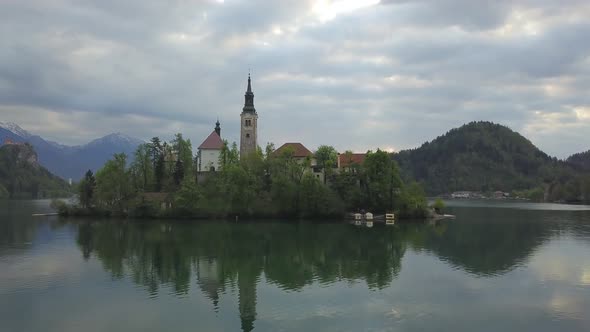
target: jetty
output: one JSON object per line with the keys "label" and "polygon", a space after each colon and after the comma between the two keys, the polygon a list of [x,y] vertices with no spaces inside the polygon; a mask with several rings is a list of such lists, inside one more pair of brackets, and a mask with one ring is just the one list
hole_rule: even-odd
{"label": "jetty", "polygon": [[52,212],[54,213],[36,213],[32,214],[33,217],[37,217],[50,216],[56,216],[60,214],[56,212]]}
{"label": "jetty", "polygon": [[383,223],[386,225],[395,225],[395,215],[392,213],[388,213],[379,215],[375,215],[369,211],[365,213],[349,213],[347,216],[347,220],[351,221],[354,225],[359,226],[364,225],[368,227],[372,227],[374,223]]}

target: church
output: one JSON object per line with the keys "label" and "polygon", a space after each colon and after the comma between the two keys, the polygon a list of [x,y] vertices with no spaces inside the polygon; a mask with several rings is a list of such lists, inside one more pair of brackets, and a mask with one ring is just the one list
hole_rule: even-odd
{"label": "church", "polygon": [[[254,94],[252,91],[250,74],[248,76],[247,89],[245,95],[245,102],[240,116],[241,120],[240,141],[240,156],[244,156],[251,153],[255,152],[257,148],[257,125],[258,115],[254,106]],[[219,170],[219,158],[224,145],[221,135],[221,129],[219,120],[217,120],[215,128],[207,138],[199,145],[197,155],[197,172],[209,172]]]}

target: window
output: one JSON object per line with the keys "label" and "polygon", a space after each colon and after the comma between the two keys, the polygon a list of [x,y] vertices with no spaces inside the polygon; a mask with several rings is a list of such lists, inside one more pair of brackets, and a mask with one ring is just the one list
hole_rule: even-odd
{"label": "window", "polygon": [[250,134],[248,133],[246,133],[246,138],[249,138],[250,136]]}
{"label": "window", "polygon": [[251,119],[246,119],[245,121],[245,125],[246,127],[250,127],[251,125]]}

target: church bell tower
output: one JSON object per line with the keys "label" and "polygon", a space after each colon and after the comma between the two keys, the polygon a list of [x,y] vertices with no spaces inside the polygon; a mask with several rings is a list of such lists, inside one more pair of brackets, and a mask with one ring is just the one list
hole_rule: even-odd
{"label": "church bell tower", "polygon": [[250,75],[249,73],[248,80],[247,90],[245,94],[245,103],[241,115],[241,125],[240,148],[240,156],[242,157],[256,151],[257,147],[257,123],[258,115],[254,106],[254,95],[251,88],[251,82]]}

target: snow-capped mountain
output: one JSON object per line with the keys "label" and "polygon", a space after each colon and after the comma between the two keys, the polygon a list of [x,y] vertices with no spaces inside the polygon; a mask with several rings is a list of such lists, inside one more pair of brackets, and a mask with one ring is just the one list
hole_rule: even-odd
{"label": "snow-capped mountain", "polygon": [[69,146],[46,140],[39,136],[31,134],[16,124],[0,122],[0,146],[6,138],[16,142],[28,142],[33,146],[38,155],[39,163],[55,174],[65,179],[71,178],[78,181],[86,172],[89,169],[95,172],[103,166],[105,162],[109,159],[116,153],[124,153],[128,156],[128,160],[131,160],[137,147],[144,142],[138,139],[119,133],[111,134],[94,140],[86,144],[77,146]]}
{"label": "snow-capped mountain", "polygon": [[11,132],[16,135],[23,138],[28,138],[33,135],[28,132],[16,124],[11,122],[0,122],[0,128],[4,129]]}

